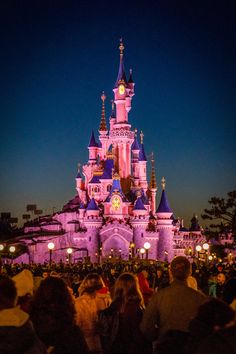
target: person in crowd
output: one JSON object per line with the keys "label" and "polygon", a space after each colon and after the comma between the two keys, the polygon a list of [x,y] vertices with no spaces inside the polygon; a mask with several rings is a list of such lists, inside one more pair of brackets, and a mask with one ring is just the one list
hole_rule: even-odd
{"label": "person in crowd", "polygon": [[48,277],[41,281],[38,289],[35,294],[32,305],[31,316],[36,332],[47,348],[50,353],[57,354],[88,354],[88,349],[85,340],[81,331],[75,322],[75,308],[72,296],[71,295],[66,284],[61,278],[48,276]]}
{"label": "person in crowd", "polygon": [[31,322],[27,313],[21,310],[19,306],[16,306],[17,296],[17,292],[15,284],[13,280],[6,276],[0,274],[0,353],[5,354],[19,353],[22,354],[47,354],[46,347],[41,343],[34,330]]}
{"label": "person in crowd", "polygon": [[170,265],[170,276],[173,280],[168,287],[161,289],[153,295],[144,313],[143,319],[141,323],[141,329],[148,340],[152,341],[156,340],[161,341],[162,337],[170,330],[187,331],[189,323],[196,314],[199,307],[202,304],[207,300],[207,297],[201,293],[187,286],[187,279],[191,272],[191,266],[189,260],[183,256],[178,256],[173,259]]}
{"label": "person in crowd", "polygon": [[223,295],[222,299],[228,304],[230,305],[232,309],[236,312],[236,279],[235,277],[231,277],[226,283],[223,290]]}
{"label": "person in crowd", "polygon": [[97,331],[96,325],[98,317],[98,311],[102,310],[108,307],[111,303],[111,299],[106,287],[100,275],[96,273],[89,273],[84,279],[81,284],[79,288],[79,297],[77,297],[75,301],[76,315],[76,322],[82,331],[88,346],[91,353],[101,353],[102,349],[99,335]]}
{"label": "person in crowd", "polygon": [[12,277],[12,278],[15,283],[15,284],[17,291],[17,305],[19,305],[21,309],[29,314],[30,314],[31,306],[33,297],[34,281],[33,275],[31,271],[28,269],[24,269],[16,275]]}
{"label": "person in crowd", "polygon": [[107,320],[112,319],[107,329],[107,333],[102,333],[101,337],[103,345],[104,354],[148,354],[152,352],[152,349],[150,344],[145,338],[140,330],[139,326],[141,322],[144,308],[145,308],[144,301],[139,285],[137,277],[129,272],[123,272],[118,278],[115,283],[114,294],[113,300],[110,306],[102,312],[103,315]]}
{"label": "person in crowd", "polygon": [[209,296],[210,296],[221,299],[223,298],[223,294],[224,288],[226,282],[226,278],[224,273],[220,272],[222,273],[218,273],[216,277],[216,282],[213,283],[209,288]]}
{"label": "person in crowd", "polygon": [[139,272],[137,276],[138,276],[138,280],[140,289],[144,299],[144,302],[145,306],[147,305],[151,297],[154,292],[154,289],[150,287],[148,279],[149,274],[147,268],[142,268],[140,272]]}
{"label": "person in crowd", "polygon": [[235,316],[234,311],[226,303],[219,299],[215,298],[210,298],[209,300],[199,307],[197,314],[194,319],[190,321],[189,328],[189,335],[188,342],[185,349],[185,354],[194,354],[199,352],[199,348],[207,337],[215,332],[220,330],[226,327],[234,324],[234,320]]}
{"label": "person in crowd", "polygon": [[155,274],[153,280],[153,284],[152,288],[156,291],[159,289],[163,288],[169,285],[169,278],[167,274],[164,270],[163,267],[159,266],[158,266],[155,271]]}

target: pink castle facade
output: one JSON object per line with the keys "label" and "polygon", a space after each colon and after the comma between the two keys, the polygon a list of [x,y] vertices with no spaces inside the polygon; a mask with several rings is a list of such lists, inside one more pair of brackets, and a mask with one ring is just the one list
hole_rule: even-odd
{"label": "pink castle facade", "polygon": [[105,95],[102,93],[102,111],[97,141],[93,131],[91,135],[88,147],[88,162],[82,166],[82,173],[79,168],[76,180],[76,196],[65,205],[61,211],[50,216],[40,217],[38,221],[24,226],[24,236],[20,239],[28,246],[28,255],[21,256],[22,260],[27,257],[34,263],[49,262],[48,242],[54,242],[54,248],[51,253],[52,261],[58,262],[68,260],[67,249],[71,249],[70,261],[76,261],[88,256],[93,263],[108,258],[117,258],[128,259],[132,257],[142,257],[140,251],[147,242],[150,247],[148,251],[148,258],[171,261],[174,256],[186,252],[186,248],[194,250],[197,243],[205,241],[199,229],[195,230],[195,238],[189,238],[189,233],[185,231],[178,221],[174,221],[173,214],[168,202],[165,187],[165,180],[162,178],[162,191],[158,209],[156,205],[156,198],[157,190],[153,156],[151,160],[152,164],[151,178],[148,182],[147,173],[147,160],[143,140],[144,133],[140,132],[140,140],[129,122],[129,113],[132,107],[135,85],[132,78],[132,71],[127,79],[124,67],[124,45],[120,41],[120,61],[117,79],[113,89],[114,97],[108,128],[105,113]]}

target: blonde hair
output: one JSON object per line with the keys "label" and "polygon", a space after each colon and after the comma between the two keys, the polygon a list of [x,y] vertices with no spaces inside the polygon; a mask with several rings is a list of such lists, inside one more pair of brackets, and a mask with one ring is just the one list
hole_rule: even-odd
{"label": "blonde hair", "polygon": [[114,294],[113,300],[114,302],[118,302],[122,305],[126,304],[130,301],[134,301],[142,308],[144,308],[144,301],[142,293],[141,293],[137,277],[131,273],[126,272],[121,274],[118,278],[115,283]]}
{"label": "blonde hair", "polygon": [[78,290],[80,296],[84,294],[85,293],[91,294],[95,294],[97,290],[101,289],[101,288],[105,287],[104,281],[100,275],[96,273],[90,273],[92,274],[88,274],[83,280]]}

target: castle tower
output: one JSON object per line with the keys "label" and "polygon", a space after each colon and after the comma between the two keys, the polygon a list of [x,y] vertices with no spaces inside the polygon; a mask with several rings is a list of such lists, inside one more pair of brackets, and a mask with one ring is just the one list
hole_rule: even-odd
{"label": "castle tower", "polygon": [[157,187],[155,173],[154,159],[154,155],[152,152],[151,163],[152,163],[151,178],[149,188],[149,190],[151,194],[151,210],[154,216],[156,209],[156,197]]}
{"label": "castle tower", "polygon": [[169,262],[173,259],[174,252],[173,251],[173,221],[171,217],[173,213],[169,205],[165,189],[165,180],[163,176],[162,181],[162,194],[161,198],[160,203],[157,210],[157,228],[159,232],[158,251],[158,259],[165,261],[165,260]]}
{"label": "castle tower", "polygon": [[146,192],[148,188],[147,177],[147,167],[146,169],[147,164],[147,160],[144,148],[143,139],[144,135],[142,131],[141,130],[140,137],[141,141],[139,155],[139,177],[140,181],[139,181],[141,189],[142,187],[145,193]]}
{"label": "castle tower", "polygon": [[101,96],[102,104],[102,111],[100,124],[99,129],[99,139],[101,143],[101,150],[100,157],[103,161],[105,159],[107,150],[108,148],[108,142],[109,138],[107,134],[108,132],[106,124],[105,111],[105,104],[104,104],[106,97],[104,93],[104,91]]}
{"label": "castle tower", "polygon": [[132,168],[132,175],[134,178],[134,186],[137,187],[138,187],[139,183],[139,155],[140,149],[139,144],[137,138],[137,131],[135,128],[135,133],[134,140],[131,146],[132,156],[132,160],[131,164]]}
{"label": "castle tower", "polygon": [[120,61],[118,74],[114,89],[113,88],[114,96],[114,100],[116,107],[116,120],[112,125],[112,129],[110,132],[110,141],[113,145],[114,152],[115,158],[115,167],[117,171],[120,175],[121,179],[127,179],[131,174],[131,145],[134,139],[134,134],[131,130],[131,126],[128,122],[128,114],[131,108],[131,101],[134,94],[134,84],[131,75],[130,82],[127,81],[124,66],[123,56],[124,50],[124,46],[121,38],[119,47],[120,53]]}

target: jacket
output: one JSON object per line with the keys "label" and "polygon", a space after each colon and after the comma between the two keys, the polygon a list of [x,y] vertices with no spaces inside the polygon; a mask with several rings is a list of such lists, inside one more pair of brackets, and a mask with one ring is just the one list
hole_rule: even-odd
{"label": "jacket", "polygon": [[207,299],[205,295],[187,286],[187,282],[184,281],[174,280],[168,287],[161,289],[156,293],[152,297],[144,313],[143,319],[141,323],[141,330],[150,341],[157,339],[160,340],[165,333],[170,330],[187,331],[189,323],[195,316],[200,305],[204,303]]}

